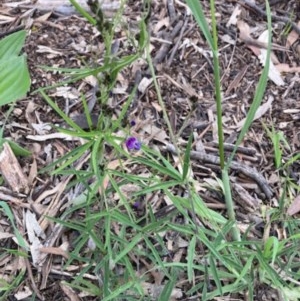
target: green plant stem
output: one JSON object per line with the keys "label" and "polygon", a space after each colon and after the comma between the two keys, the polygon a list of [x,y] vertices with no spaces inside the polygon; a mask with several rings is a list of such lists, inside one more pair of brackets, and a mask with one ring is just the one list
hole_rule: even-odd
{"label": "green plant stem", "polygon": [[232,229],[232,234],[234,241],[240,241],[241,239],[239,230],[236,225],[236,220],[234,208],[234,204],[231,193],[231,188],[229,179],[228,170],[229,169],[225,168],[223,169],[222,170],[222,179],[224,187],[224,191],[226,206],[228,218],[230,221],[234,221],[235,223]]}
{"label": "green plant stem", "polygon": [[220,72],[218,54],[218,38],[216,25],[215,10],[215,2],[214,0],[210,0],[210,5],[212,21],[212,25],[213,45],[212,43],[213,49],[212,48],[213,55],[214,75],[215,87],[215,91],[217,110],[217,116],[218,134],[219,150],[220,162],[220,166],[223,171],[225,164],[224,145],[224,141],[222,123],[222,102],[221,89]]}
{"label": "green plant stem", "polygon": [[[210,5],[212,21],[212,31],[213,41],[212,45],[214,70],[215,92],[216,97],[217,113],[218,137],[219,147],[220,165],[222,172],[222,179],[224,187],[224,193],[227,211],[228,217],[230,221],[236,222],[236,220],[234,208],[234,204],[231,193],[231,187],[229,179],[228,170],[227,166],[225,169],[224,137],[223,133],[222,120],[222,100],[221,89],[220,72],[218,54],[218,38],[216,25],[215,10],[215,0],[210,0]],[[232,230],[232,236],[235,241],[240,241],[240,233],[235,224]]]}
{"label": "green plant stem", "polygon": [[[153,64],[150,54],[149,43],[148,44],[146,48],[147,58],[147,59],[149,66],[155,89],[156,89],[158,101],[160,106],[161,106],[165,122],[166,122],[169,132],[171,140],[174,146],[177,148],[176,146],[177,145],[170,121],[169,120],[167,112],[161,95],[159,86],[157,80]],[[176,149],[178,152],[179,155],[179,150],[177,149]]]}

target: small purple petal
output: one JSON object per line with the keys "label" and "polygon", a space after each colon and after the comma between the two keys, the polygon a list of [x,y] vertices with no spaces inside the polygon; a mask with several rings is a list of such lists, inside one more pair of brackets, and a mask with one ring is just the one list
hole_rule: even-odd
{"label": "small purple petal", "polygon": [[136,125],[136,122],[133,120],[130,121],[130,126],[132,127]]}
{"label": "small purple petal", "polygon": [[137,201],[133,204],[133,208],[134,206],[137,210],[140,206],[141,208],[141,203]]}
{"label": "small purple petal", "polygon": [[126,141],[126,146],[128,149],[129,150],[140,150],[141,148],[141,143],[139,142],[137,138],[133,137],[129,137]]}

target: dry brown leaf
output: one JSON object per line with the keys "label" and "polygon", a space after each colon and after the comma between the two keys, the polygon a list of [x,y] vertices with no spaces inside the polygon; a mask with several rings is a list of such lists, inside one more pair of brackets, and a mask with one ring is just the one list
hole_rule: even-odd
{"label": "dry brown leaf", "polygon": [[66,294],[70,301],[80,301],[81,299],[79,298],[77,293],[68,285],[64,284],[64,282],[60,282],[60,286],[64,293]]}
{"label": "dry brown leaf", "polygon": [[12,234],[5,232],[0,232],[0,240],[9,238],[14,237],[14,234]]}
{"label": "dry brown leaf", "polygon": [[[143,284],[142,282],[142,286],[145,294],[149,296],[156,298],[154,299],[158,298],[164,287],[164,285],[160,285],[154,284],[148,282],[144,282]],[[180,300],[181,297],[182,299],[183,294],[181,290],[177,288],[174,288],[172,291],[171,296],[172,300]]]}
{"label": "dry brown leaf", "polygon": [[40,247],[39,250],[40,252],[48,254],[57,255],[61,256],[67,259],[69,259],[69,254],[61,247]]}
{"label": "dry brown leaf", "polygon": [[53,57],[59,56],[63,56],[64,54],[65,53],[54,50],[51,48],[47,46],[42,45],[38,45],[37,48],[36,52],[39,53],[47,53],[51,54],[51,57],[49,55],[49,58],[55,58]]}
{"label": "dry brown leaf", "polygon": [[[271,107],[274,100],[274,97],[270,95],[267,102],[260,106],[256,112],[254,117],[253,121],[258,119],[264,115]],[[236,126],[232,127],[238,130],[239,130],[243,127],[246,120],[246,118],[243,118]]]}
{"label": "dry brown leaf", "polygon": [[232,25],[236,25],[238,21],[238,17],[240,14],[242,10],[241,9],[240,5],[238,3],[235,8],[231,15],[229,20],[226,25],[227,28],[231,26]]}
{"label": "dry brown leaf", "polygon": [[32,291],[28,286],[24,286],[23,288],[19,287],[21,288],[14,294],[14,296],[16,299],[17,300],[26,300],[31,299],[28,297],[32,296],[33,292]]}
{"label": "dry brown leaf", "polygon": [[38,170],[37,163],[35,158],[33,158],[33,161],[31,165],[28,178],[28,182],[31,187],[33,184],[33,182],[37,176],[38,172]]}
{"label": "dry brown leaf", "polygon": [[152,78],[149,79],[145,77],[143,77],[143,78],[140,82],[138,86],[138,90],[142,93],[145,93],[146,89],[152,84],[153,80]]}
{"label": "dry brown leaf", "polygon": [[298,195],[293,201],[289,207],[287,211],[287,214],[291,216],[292,216],[298,213],[299,211],[300,213],[300,195]]}
{"label": "dry brown leaf", "polygon": [[[291,46],[299,39],[299,34],[294,30],[292,30],[288,35],[287,37],[286,46],[287,47],[289,48]],[[300,20],[298,23],[298,26],[300,26]]]}
{"label": "dry brown leaf", "polygon": [[278,64],[277,66],[276,64],[276,69],[281,72],[291,73],[295,73],[300,72],[300,66],[294,66],[292,67],[287,64]]}
{"label": "dry brown leaf", "polygon": [[168,136],[164,130],[159,128],[152,124],[148,124],[150,123],[146,124],[145,124],[142,129],[146,132],[151,136],[149,139],[150,140],[154,139],[155,140],[160,142],[164,144],[168,143]]}
{"label": "dry brown leaf", "polygon": [[228,87],[225,93],[226,95],[230,93],[232,89],[236,89],[246,73],[247,69],[248,69],[248,65],[247,65],[243,67],[238,73]]}
{"label": "dry brown leaf", "polygon": [[35,19],[35,22],[43,22],[47,21],[52,14],[52,11],[49,12],[44,14]]}
{"label": "dry brown leaf", "polygon": [[[239,29],[240,33],[239,37],[246,45],[259,59],[261,64],[264,66],[266,61],[268,42],[268,30],[264,31],[257,40],[253,39],[250,35],[250,28],[248,24],[241,20],[237,21],[237,26]],[[276,85],[281,86],[285,84],[281,76],[279,71],[274,64],[280,62],[277,58],[274,53],[271,53],[271,58],[268,76]],[[286,48],[276,44],[272,44],[272,48],[277,50],[286,51]]]}
{"label": "dry brown leaf", "polygon": [[3,149],[1,153],[0,154],[0,172],[8,185],[14,192],[27,194],[29,191],[29,185],[27,177],[23,172],[21,167],[18,161],[7,142],[6,141],[3,145]]}
{"label": "dry brown leaf", "polygon": [[34,241],[35,237],[39,237],[43,239],[47,238],[43,230],[40,226],[36,218],[36,215],[29,210],[28,209],[25,213],[25,220],[28,238],[31,243]]}
{"label": "dry brown leaf", "polygon": [[162,27],[168,28],[170,26],[170,22],[169,17],[165,17],[167,18],[164,18],[158,21],[153,28],[153,32],[156,34],[157,33],[161,30]]}
{"label": "dry brown leaf", "polygon": [[[273,61],[271,60],[270,62],[268,76],[277,86],[281,86],[285,84],[282,78],[281,77],[280,73],[273,63],[273,62],[275,59],[273,57]],[[267,50],[265,49],[260,49],[260,55],[258,56],[262,65],[265,66],[267,55]],[[266,30],[260,35],[258,39],[260,42],[264,42],[267,43],[268,39],[268,31]],[[275,56],[274,52],[273,54],[272,52],[272,56]],[[277,61],[278,61],[277,57],[276,60]]]}

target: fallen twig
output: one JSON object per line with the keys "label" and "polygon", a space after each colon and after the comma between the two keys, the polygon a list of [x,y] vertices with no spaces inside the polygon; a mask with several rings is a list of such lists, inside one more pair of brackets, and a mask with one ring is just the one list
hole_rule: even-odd
{"label": "fallen twig", "polygon": [[[273,191],[272,190],[269,186],[265,178],[259,173],[254,169],[241,163],[234,161],[231,164],[230,168],[238,172],[242,173],[248,177],[253,179],[259,186],[263,192],[264,192],[267,199],[271,199],[273,195]],[[208,154],[205,154],[201,152],[197,151],[191,151],[190,153],[190,157],[191,159],[195,159],[203,162],[204,163],[209,163],[215,165],[220,165],[220,158],[216,156]],[[166,147],[168,151],[173,152],[171,153],[177,154],[176,149],[173,144],[168,144]]]}
{"label": "fallen twig", "polygon": [[[291,20],[291,18],[282,16],[278,16],[273,14],[271,14],[271,17],[273,21],[279,21],[283,22],[287,25],[290,25],[293,29],[295,31],[299,34],[300,34],[300,29],[298,25]],[[247,0],[239,0],[238,3],[243,6],[246,7],[248,6],[249,7],[255,11],[257,13],[263,16],[263,17],[267,17],[267,13],[262,9],[256,5],[256,4],[251,1]]]}

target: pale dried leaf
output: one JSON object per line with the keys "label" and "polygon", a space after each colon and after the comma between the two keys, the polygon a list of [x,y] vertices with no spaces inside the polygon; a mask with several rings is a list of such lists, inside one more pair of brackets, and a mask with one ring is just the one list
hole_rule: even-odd
{"label": "pale dried leaf", "polygon": [[48,53],[53,55],[62,56],[63,56],[63,53],[52,49],[50,47],[42,45],[38,45],[37,48],[36,52],[39,53]]}
{"label": "pale dried leaf", "polygon": [[[286,47],[289,47],[295,43],[299,38],[299,34],[294,30],[293,30],[288,34],[286,43]],[[300,28],[300,22],[299,20],[298,25]]]}
{"label": "pale dried leaf", "polygon": [[[159,285],[146,282],[145,282],[141,284],[143,285],[142,286],[146,295],[150,295],[151,297],[158,298],[164,287],[163,285]],[[172,290],[171,297],[172,299],[179,300],[183,297],[183,294],[181,290],[177,288],[175,288]]]}
{"label": "pale dried leaf", "polygon": [[300,66],[290,66],[287,64],[282,64],[284,63],[276,65],[276,69],[280,72],[291,73],[296,73],[300,72]]}
{"label": "pale dried leaf", "polygon": [[74,88],[70,87],[57,87],[55,92],[51,94],[51,96],[55,96],[62,97],[66,99],[75,100],[79,98],[80,98],[80,94],[78,90]]}
{"label": "pale dried leaf", "polygon": [[28,238],[31,243],[33,242],[36,236],[44,239],[46,238],[45,234],[43,230],[40,226],[36,218],[36,215],[34,214],[29,210],[28,209],[25,213],[25,220]]}
{"label": "pale dried leaf", "polygon": [[67,134],[63,133],[50,133],[52,134],[42,135],[27,135],[26,138],[31,140],[38,141],[43,141],[55,139],[72,140],[76,141],[80,140],[79,138],[71,136]]}
{"label": "pale dried leaf", "polygon": [[45,258],[44,254],[41,253],[39,249],[43,246],[40,241],[35,235],[32,242],[32,243],[30,247],[30,251],[32,259],[33,264],[36,268],[41,261]]}
{"label": "pale dried leaf", "polygon": [[[260,106],[256,112],[255,116],[254,117],[253,121],[258,119],[264,115],[271,107],[274,99],[274,97],[270,95],[267,102]],[[239,122],[238,123],[234,128],[237,128],[235,129],[239,130],[243,127],[246,120],[246,117]]]}
{"label": "pale dried leaf", "polygon": [[[69,0],[38,0],[35,5],[36,8],[44,12],[45,11],[54,11],[54,12],[66,15],[71,15],[77,13],[76,9],[72,6]],[[120,1],[116,1],[102,0],[103,1],[99,1],[101,8],[104,12],[106,15],[110,16],[108,13],[111,11],[115,11],[119,9],[121,4]],[[89,5],[87,4],[87,0],[77,0],[77,3],[87,11],[91,13]]]}
{"label": "pale dried leaf", "polygon": [[49,12],[44,14],[35,19],[36,22],[43,22],[48,20],[52,14],[52,11]]}
{"label": "pale dried leaf", "polygon": [[164,18],[158,21],[153,28],[153,32],[156,33],[160,31],[162,27],[168,28],[170,25],[169,26],[170,22],[169,17],[165,17],[167,18]]}
{"label": "pale dried leaf", "polygon": [[29,175],[28,178],[28,182],[30,186],[32,186],[35,179],[37,177],[38,171],[37,163],[35,158],[33,158],[33,161],[30,167]]}
{"label": "pale dried leaf", "polygon": [[300,195],[298,195],[292,202],[287,211],[287,214],[291,216],[292,216],[300,212]]}
{"label": "pale dried leaf", "polygon": [[150,135],[151,135],[151,138],[164,144],[169,143],[167,142],[168,136],[164,130],[159,128],[152,124],[145,124],[147,125],[143,126],[143,130]]}
{"label": "pale dried leaf", "polygon": [[32,291],[28,286],[25,286],[21,288],[14,294],[14,297],[18,300],[26,300],[24,299],[28,300],[29,297],[32,296],[33,292]]}
{"label": "pale dried leaf", "polygon": [[[280,73],[274,65],[272,61],[270,61],[269,71],[268,76],[277,86],[281,86],[285,84],[282,78],[281,77]],[[267,54],[267,50],[265,49],[260,49],[260,53],[259,58],[262,65],[265,66]],[[268,32],[267,30],[263,32],[258,39],[260,42],[264,42],[267,43],[268,39]]]}
{"label": "pale dried leaf", "polygon": [[36,131],[38,135],[44,135],[49,132],[52,128],[52,126],[48,123],[38,123],[40,124],[35,123],[31,123],[32,128]]}
{"label": "pale dried leaf", "polygon": [[0,172],[5,180],[6,182],[14,192],[27,194],[29,190],[29,185],[27,177],[23,172],[21,167],[18,161],[10,147],[8,143],[6,141],[3,145],[3,149],[1,153],[0,154]]}
{"label": "pale dried leaf", "polygon": [[243,41],[247,41],[250,37],[251,39],[250,33],[250,29],[249,25],[245,22],[241,20],[238,20],[237,23],[237,27],[239,30],[239,38]]}
{"label": "pale dried leaf", "polygon": [[138,90],[142,93],[145,93],[146,89],[150,86],[153,81],[153,80],[154,79],[150,78],[143,77],[143,78],[139,84],[138,86]]}
{"label": "pale dried leaf", "polygon": [[0,232],[0,240],[9,238],[14,237],[14,234],[12,234],[5,232]]}
{"label": "pale dried leaf", "polygon": [[81,300],[78,295],[77,292],[74,291],[70,286],[65,284],[65,283],[61,281],[60,284],[60,286],[62,290],[66,295],[70,301],[79,301]]}
{"label": "pale dried leaf", "polygon": [[238,21],[238,17],[240,14],[242,10],[241,9],[240,5],[236,5],[236,6],[230,17],[230,18],[226,24],[226,27],[230,27],[232,25],[236,25]]}

